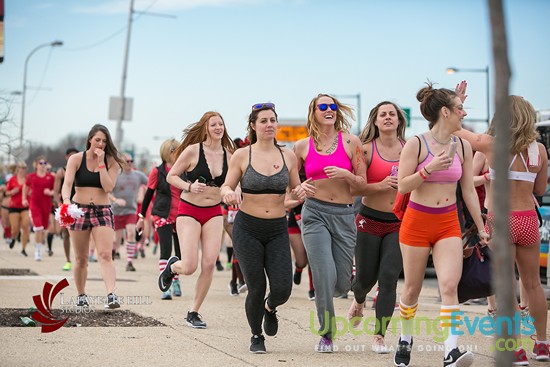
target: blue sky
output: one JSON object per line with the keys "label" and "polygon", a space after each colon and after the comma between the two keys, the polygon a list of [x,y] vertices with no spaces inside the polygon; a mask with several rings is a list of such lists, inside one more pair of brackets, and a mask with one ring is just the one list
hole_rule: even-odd
{"label": "blue sky", "polygon": [[[488,5],[486,1],[404,0],[136,0],[135,10],[174,15],[178,18],[134,15],[128,69],[126,96],[134,98],[133,121],[123,123],[124,135],[123,149],[133,144],[139,152],[147,150],[156,155],[161,141],[153,138],[180,137],[182,130],[209,109],[222,113],[231,137],[243,137],[251,104],[268,101],[275,102],[280,119],[305,119],[309,102],[319,92],[343,96],[361,93],[361,127],[365,123],[369,110],[381,100],[390,100],[411,109],[414,117],[420,117],[416,93],[427,79],[451,88],[463,78],[469,81],[469,97],[466,104],[470,118],[484,119],[487,115],[485,73],[445,74],[446,67],[471,68],[491,68],[491,90],[494,82]],[[69,132],[86,134],[94,123],[105,123],[114,135],[116,123],[108,120],[109,97],[119,95],[121,79],[129,0],[45,0],[5,0],[5,61],[0,66],[0,94],[22,90],[25,57],[38,45],[60,39],[65,43],[62,47],[40,49],[29,60],[25,131],[25,140],[55,144]],[[525,96],[537,109],[550,108],[550,28],[548,24],[550,0],[504,0],[512,74],[511,93]],[[3,123],[0,143],[4,148],[10,137],[17,140],[21,110],[20,99],[15,98],[11,113],[12,123]],[[425,130],[428,124],[415,118],[407,135]],[[356,98],[340,98],[355,107]]]}

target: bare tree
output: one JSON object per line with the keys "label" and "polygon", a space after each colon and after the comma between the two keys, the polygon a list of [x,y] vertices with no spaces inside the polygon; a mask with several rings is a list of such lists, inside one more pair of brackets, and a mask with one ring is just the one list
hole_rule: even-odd
{"label": "bare tree", "polygon": [[[493,277],[494,287],[498,303],[498,316],[504,316],[504,319],[512,320],[516,298],[516,290],[509,286],[514,283],[512,277],[516,275],[510,271],[511,257],[508,216],[509,210],[508,159],[497,159],[493,162],[496,173],[496,178],[493,184],[494,208],[494,233],[493,240],[494,246]],[[509,82],[511,74],[508,58],[505,22],[503,11],[502,0],[488,0],[490,17],[495,76],[495,118],[496,134],[494,152],[494,157],[509,157],[509,148],[510,132],[509,123],[510,119],[509,102]],[[513,356],[513,351],[496,351],[495,366],[512,366]],[[507,340],[513,337],[504,323],[495,337]]]}

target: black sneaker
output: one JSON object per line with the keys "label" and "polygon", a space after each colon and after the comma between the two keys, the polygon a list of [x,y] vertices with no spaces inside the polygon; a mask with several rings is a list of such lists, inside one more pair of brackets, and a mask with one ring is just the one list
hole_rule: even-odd
{"label": "black sneaker", "polygon": [[233,282],[228,283],[229,293],[232,296],[238,296],[239,294],[238,287],[237,289],[237,284]]}
{"label": "black sneaker", "polygon": [[301,282],[302,271],[299,272],[297,271],[294,272],[293,280],[294,284],[299,285]]}
{"label": "black sneaker", "polygon": [[264,302],[264,313],[263,328],[265,332],[268,336],[274,336],[277,334],[278,330],[278,320],[276,314],[277,310],[268,311],[265,307],[266,305],[267,307],[267,297]]}
{"label": "black sneaker", "polygon": [[315,290],[309,290],[308,293],[308,300],[313,301],[315,300]]}
{"label": "black sneaker", "polygon": [[146,256],[145,251],[142,247],[139,251],[141,258],[145,258]]}
{"label": "black sneaker", "polygon": [[10,238],[9,244],[9,248],[12,249],[13,249],[14,245],[15,245],[16,241],[13,237],[11,240]]}
{"label": "black sneaker", "polygon": [[107,301],[104,306],[105,309],[113,309],[120,308],[120,304],[118,296],[117,296],[113,293],[109,293],[107,296]]}
{"label": "black sneaker", "polygon": [[172,283],[173,278],[176,274],[171,271],[171,265],[179,260],[180,259],[176,256],[171,256],[173,257],[170,257],[166,265],[166,266],[162,272],[160,272],[158,279],[158,284],[161,291],[164,292],[168,291]]}
{"label": "black sneaker", "polygon": [[412,337],[410,345],[407,341],[402,341],[400,337],[398,344],[395,354],[394,358],[394,362],[395,366],[402,367],[408,367],[410,363],[410,356],[412,348],[413,342]]}
{"label": "black sneaker", "polygon": [[265,339],[263,335],[255,335],[251,337],[250,353],[259,354],[264,354],[266,353],[265,344]]}
{"label": "black sneaker", "polygon": [[461,352],[458,348],[454,348],[448,355],[444,360],[444,367],[466,367],[470,366],[473,362],[473,355],[470,351]]}
{"label": "black sneaker", "polygon": [[89,307],[89,303],[88,296],[85,294],[79,294],[77,298],[77,302],[76,306],[79,307]]}
{"label": "black sneaker", "polygon": [[21,251],[21,255],[27,257],[28,256],[25,250],[24,249]]}
{"label": "black sneaker", "polygon": [[203,322],[198,312],[192,311],[194,312],[188,312],[187,314],[186,321],[188,325],[194,328],[206,329],[207,325],[204,321]]}
{"label": "black sneaker", "polygon": [[136,270],[132,263],[133,262],[128,262],[126,267],[126,271],[128,271],[135,272]]}
{"label": "black sneaker", "polygon": [[224,269],[224,268],[220,261],[218,259],[216,262],[216,267],[218,271],[223,271]]}

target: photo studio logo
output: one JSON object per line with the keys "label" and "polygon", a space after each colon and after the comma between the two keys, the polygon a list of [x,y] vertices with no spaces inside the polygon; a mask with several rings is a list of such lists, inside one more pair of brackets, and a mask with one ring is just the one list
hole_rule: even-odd
{"label": "photo studio logo", "polygon": [[46,281],[44,285],[42,295],[36,295],[32,297],[37,310],[33,312],[32,317],[33,319],[41,324],[41,333],[47,333],[55,331],[63,326],[67,322],[69,317],[58,319],[51,313],[51,307],[54,299],[58,293],[69,285],[68,280],[65,278],[54,286]]}

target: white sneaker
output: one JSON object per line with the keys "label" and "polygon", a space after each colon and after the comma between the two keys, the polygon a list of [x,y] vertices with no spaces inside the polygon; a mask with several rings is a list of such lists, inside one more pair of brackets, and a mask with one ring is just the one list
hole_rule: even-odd
{"label": "white sneaker", "polygon": [[374,340],[372,346],[372,351],[373,351],[378,354],[388,354],[390,351],[386,344],[385,343],[384,337],[380,335],[374,335]]}
{"label": "white sneaker", "polygon": [[41,261],[42,258],[40,249],[38,246],[35,250],[35,260],[37,261]]}

